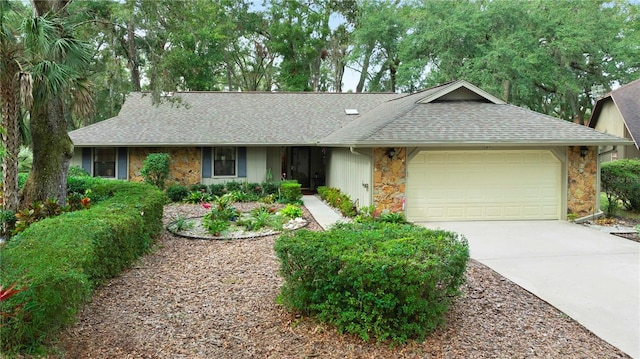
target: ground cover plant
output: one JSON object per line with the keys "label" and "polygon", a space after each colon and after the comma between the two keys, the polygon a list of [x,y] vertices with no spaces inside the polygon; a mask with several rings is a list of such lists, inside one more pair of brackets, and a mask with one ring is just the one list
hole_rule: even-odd
{"label": "ground cover plant", "polygon": [[117,275],[137,258],[149,250],[155,237],[162,227],[162,216],[164,197],[155,187],[146,184],[96,179],[72,181],[76,188],[84,187],[79,183],[91,183],[91,187],[83,189],[102,199],[88,210],[71,212],[37,221],[0,247],[2,277],[0,283],[5,288],[16,283],[24,290],[3,301],[1,311],[10,314],[0,318],[0,346],[3,352],[25,351],[37,354],[40,346],[56,335],[60,329],[72,321],[80,307],[89,299],[93,290],[107,279]]}
{"label": "ground cover plant", "polygon": [[467,240],[451,232],[428,229],[407,224],[376,222],[338,224],[327,232],[315,232],[304,230],[284,234],[275,242],[275,250],[280,261],[280,273],[285,279],[278,299],[286,308],[307,315],[311,315],[322,321],[335,325],[340,332],[356,334],[363,339],[391,340],[402,343],[412,338],[420,340],[435,329],[443,322],[444,315],[458,293],[469,256]]}

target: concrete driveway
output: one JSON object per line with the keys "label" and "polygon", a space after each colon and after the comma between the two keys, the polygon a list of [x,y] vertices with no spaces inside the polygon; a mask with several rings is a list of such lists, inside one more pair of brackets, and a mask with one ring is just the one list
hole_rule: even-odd
{"label": "concrete driveway", "polygon": [[583,325],[595,334],[635,358],[640,358],[640,243],[618,237],[590,228],[563,221],[507,221],[503,222],[462,222],[422,223],[425,227],[445,229],[462,234],[468,239],[471,257],[486,265],[557,308]]}

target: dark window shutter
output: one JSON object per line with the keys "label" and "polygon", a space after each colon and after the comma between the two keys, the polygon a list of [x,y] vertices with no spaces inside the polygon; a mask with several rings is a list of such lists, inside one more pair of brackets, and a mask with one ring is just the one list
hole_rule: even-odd
{"label": "dark window shutter", "polygon": [[202,150],[202,178],[211,178],[212,176],[212,148],[210,147],[203,147]]}
{"label": "dark window shutter", "polygon": [[117,151],[117,169],[118,179],[126,180],[128,177],[128,148],[124,147],[120,147]]}
{"label": "dark window shutter", "polygon": [[239,147],[238,150],[238,177],[242,178],[246,178],[247,176],[247,166],[246,151],[246,147]]}
{"label": "dark window shutter", "polygon": [[81,165],[82,167],[87,173],[92,174],[92,148],[88,148],[84,147],[86,148],[82,148],[82,156]]}

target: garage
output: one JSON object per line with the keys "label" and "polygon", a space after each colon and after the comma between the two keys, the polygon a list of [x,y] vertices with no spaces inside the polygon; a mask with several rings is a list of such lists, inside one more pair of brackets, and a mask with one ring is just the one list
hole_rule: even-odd
{"label": "garage", "polygon": [[420,151],[409,159],[407,169],[406,200],[406,216],[411,221],[519,220],[550,219],[560,219],[562,204],[562,163],[550,150],[462,150],[460,151]]}

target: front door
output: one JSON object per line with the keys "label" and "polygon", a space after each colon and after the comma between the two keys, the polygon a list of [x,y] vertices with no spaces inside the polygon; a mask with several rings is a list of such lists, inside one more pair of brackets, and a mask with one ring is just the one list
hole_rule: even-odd
{"label": "front door", "polygon": [[296,180],[300,183],[302,188],[310,188],[310,147],[292,147],[291,149],[290,174],[290,178]]}

